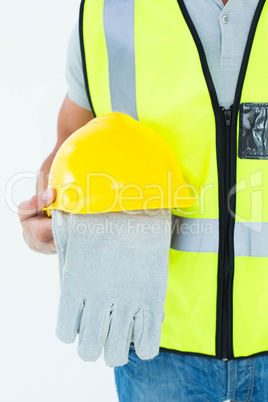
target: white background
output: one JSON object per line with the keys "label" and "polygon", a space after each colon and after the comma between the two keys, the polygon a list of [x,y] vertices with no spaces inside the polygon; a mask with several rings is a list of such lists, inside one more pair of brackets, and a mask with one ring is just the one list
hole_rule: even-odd
{"label": "white background", "polygon": [[[43,161],[52,150],[56,140],[57,115],[67,89],[65,82],[65,68],[66,50],[69,37],[79,12],[79,0],[48,0],[44,2],[36,0],[1,1],[0,10],[0,112],[1,144],[0,148],[1,218],[0,301],[0,401],[7,402],[90,402],[113,402],[117,400],[112,369],[105,366],[102,358],[95,363],[84,362],[76,354],[77,344],[65,345],[56,338],[55,331],[59,291],[57,256],[48,256],[32,252],[24,242],[18,218],[12,205],[29,198],[35,193],[35,178]],[[20,174],[28,174],[31,178],[18,180]]]}

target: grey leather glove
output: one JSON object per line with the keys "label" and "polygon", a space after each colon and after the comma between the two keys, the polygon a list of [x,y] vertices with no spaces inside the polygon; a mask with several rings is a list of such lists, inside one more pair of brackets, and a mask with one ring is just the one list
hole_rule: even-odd
{"label": "grey leather glove", "polygon": [[136,353],[140,359],[152,359],[159,353],[159,349],[167,286],[170,237],[170,210],[165,209],[156,215],[150,216],[139,210],[135,216],[120,212],[87,215],[69,214],[56,210],[52,211],[52,225],[59,261],[60,283],[60,299],[56,333],[58,338],[65,343],[71,343],[75,341],[77,333],[79,333],[78,354],[83,360],[96,361],[104,349],[104,358],[107,365],[112,367],[124,365],[128,362],[128,353],[131,340],[134,340]]}

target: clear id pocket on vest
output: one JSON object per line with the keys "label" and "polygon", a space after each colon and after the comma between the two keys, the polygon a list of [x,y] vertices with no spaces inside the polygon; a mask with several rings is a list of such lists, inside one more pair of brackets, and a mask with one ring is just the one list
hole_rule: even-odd
{"label": "clear id pocket on vest", "polygon": [[268,103],[244,103],[240,105],[239,137],[239,145],[238,154],[239,158],[244,159],[268,159]]}

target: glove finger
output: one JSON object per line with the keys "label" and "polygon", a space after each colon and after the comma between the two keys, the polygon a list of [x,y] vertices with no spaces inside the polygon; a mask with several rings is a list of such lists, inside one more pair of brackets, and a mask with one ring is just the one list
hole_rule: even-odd
{"label": "glove finger", "polygon": [[141,308],[134,316],[134,339],[135,351],[139,358],[144,360],[151,359],[158,355],[161,338],[161,330],[163,318],[163,314],[157,315],[145,311]]}
{"label": "glove finger", "polygon": [[130,346],[132,331],[134,322],[132,314],[124,309],[120,309],[116,307],[112,313],[110,319],[110,327],[107,341],[105,346],[104,353],[104,359],[107,366],[113,367],[120,366],[124,365],[128,363],[129,346]]}
{"label": "glove finger", "polygon": [[83,360],[90,361],[96,361],[100,356],[103,350],[105,342],[107,338],[109,327],[110,307],[106,308],[106,309],[101,306],[98,307],[93,303],[86,299],[82,318],[81,325],[79,333],[78,354]]}
{"label": "glove finger", "polygon": [[61,297],[59,305],[57,322],[56,333],[57,337],[64,343],[72,343],[74,342],[79,329],[82,314],[84,307],[84,300],[79,299],[75,300],[65,297]]}

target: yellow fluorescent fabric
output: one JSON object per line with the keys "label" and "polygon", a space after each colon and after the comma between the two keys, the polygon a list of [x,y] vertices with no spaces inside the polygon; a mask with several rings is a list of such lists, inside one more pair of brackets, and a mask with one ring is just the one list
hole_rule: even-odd
{"label": "yellow fluorescent fabric", "polygon": [[[246,356],[268,350],[268,257],[257,258],[249,257],[236,257],[233,294],[233,330],[234,356]],[[250,160],[237,158],[237,186],[238,190],[236,200],[236,222],[268,222],[268,160]],[[255,35],[246,74],[240,103],[268,103],[268,82],[267,75],[268,53],[264,48],[264,44],[268,43],[268,8],[266,5],[263,10]],[[237,141],[239,141],[239,124],[237,134]],[[267,243],[264,247],[268,247],[268,238]]]}
{"label": "yellow fluorescent fabric", "polygon": [[[84,16],[86,16],[86,20],[83,26],[83,33],[84,41],[86,41],[84,48],[85,52],[85,58],[88,78],[89,88],[93,105],[95,111],[98,111],[98,115],[106,114],[112,112],[109,88],[108,59],[105,39],[104,28],[102,23],[96,25],[96,21],[102,21],[103,15],[103,8],[104,0],[90,0],[84,2]],[[98,57],[92,56],[93,55],[98,55]],[[93,36],[95,40],[91,40]]]}
{"label": "yellow fluorescent fabric", "polygon": [[234,353],[234,357],[242,356],[246,356],[268,350],[268,328],[267,323],[268,301],[268,258],[260,258],[240,257],[236,258],[234,282],[233,305],[233,331]]}
{"label": "yellow fluorescent fabric", "polygon": [[[178,210],[173,209],[173,214],[190,218],[219,220],[219,194],[216,143],[216,118],[219,125],[219,110],[214,112],[196,44],[184,18],[177,1],[135,0],[134,33],[131,27],[128,35],[134,34],[135,52],[135,97],[138,120],[148,125],[161,135],[173,149],[179,161],[185,181],[191,185],[191,194],[199,197],[194,205]],[[223,302],[217,294],[222,272],[218,268],[218,263],[225,271],[226,261],[231,264],[232,238],[229,231],[231,219],[227,223],[221,214],[222,238],[215,229],[215,235],[220,237],[221,252],[226,258],[218,261],[218,253],[171,251],[168,291],[165,309],[166,314],[163,326],[161,346],[168,349],[215,356],[218,323],[224,327],[222,317],[217,317],[218,308]],[[267,291],[268,285],[268,257],[235,257],[233,287],[229,293],[233,296],[233,321],[228,324],[233,342],[233,357],[246,356],[268,350],[268,319],[262,319],[268,311]],[[251,239],[243,229],[240,223],[268,222],[268,160],[243,160],[237,157],[237,171],[236,223],[247,244],[244,248],[251,255]],[[103,38],[103,21],[99,5],[94,5],[92,0],[86,0],[85,15],[87,39],[85,43],[88,76],[91,95],[98,115],[111,112],[109,69],[115,67],[107,63],[107,51]],[[265,3],[257,28],[249,60],[240,103],[268,102],[268,82],[267,77],[268,53],[266,49],[268,41],[268,7]],[[224,172],[226,182],[232,181],[230,166]],[[130,48],[122,47],[122,52],[133,55]],[[222,111],[221,129],[224,130],[224,116]],[[237,139],[239,139],[239,117],[238,119]],[[117,98],[120,112],[120,92]],[[219,331],[223,338],[225,334],[221,327]]]}
{"label": "yellow fluorescent fabric", "polygon": [[170,249],[170,261],[167,297],[165,307],[166,316],[162,328],[162,333],[161,346],[170,349],[176,349],[210,355],[215,355],[216,315],[217,272],[217,253],[190,253],[177,251]]}
{"label": "yellow fluorescent fabric", "polygon": [[[209,94],[202,70],[197,48],[176,1],[161,0],[156,2],[146,1],[135,1],[135,47],[137,108],[139,119],[152,127],[164,136],[176,153],[181,164],[186,182],[191,184],[199,197],[199,201],[191,208],[179,212],[179,215],[186,215],[194,218],[200,216],[200,207],[204,218],[218,218],[218,199],[215,133],[215,124],[214,115]],[[148,32],[154,32],[154,34],[148,37]]]}
{"label": "yellow fluorescent fabric", "polygon": [[[237,198],[236,219],[239,221],[262,222],[268,222],[268,160],[250,160],[237,158],[237,182],[238,187]],[[268,60],[268,53],[264,48],[264,44],[268,43],[268,7],[266,6],[263,10],[255,35],[246,74],[240,103],[268,103],[268,76],[267,72]],[[239,118],[237,132],[239,141]]]}

